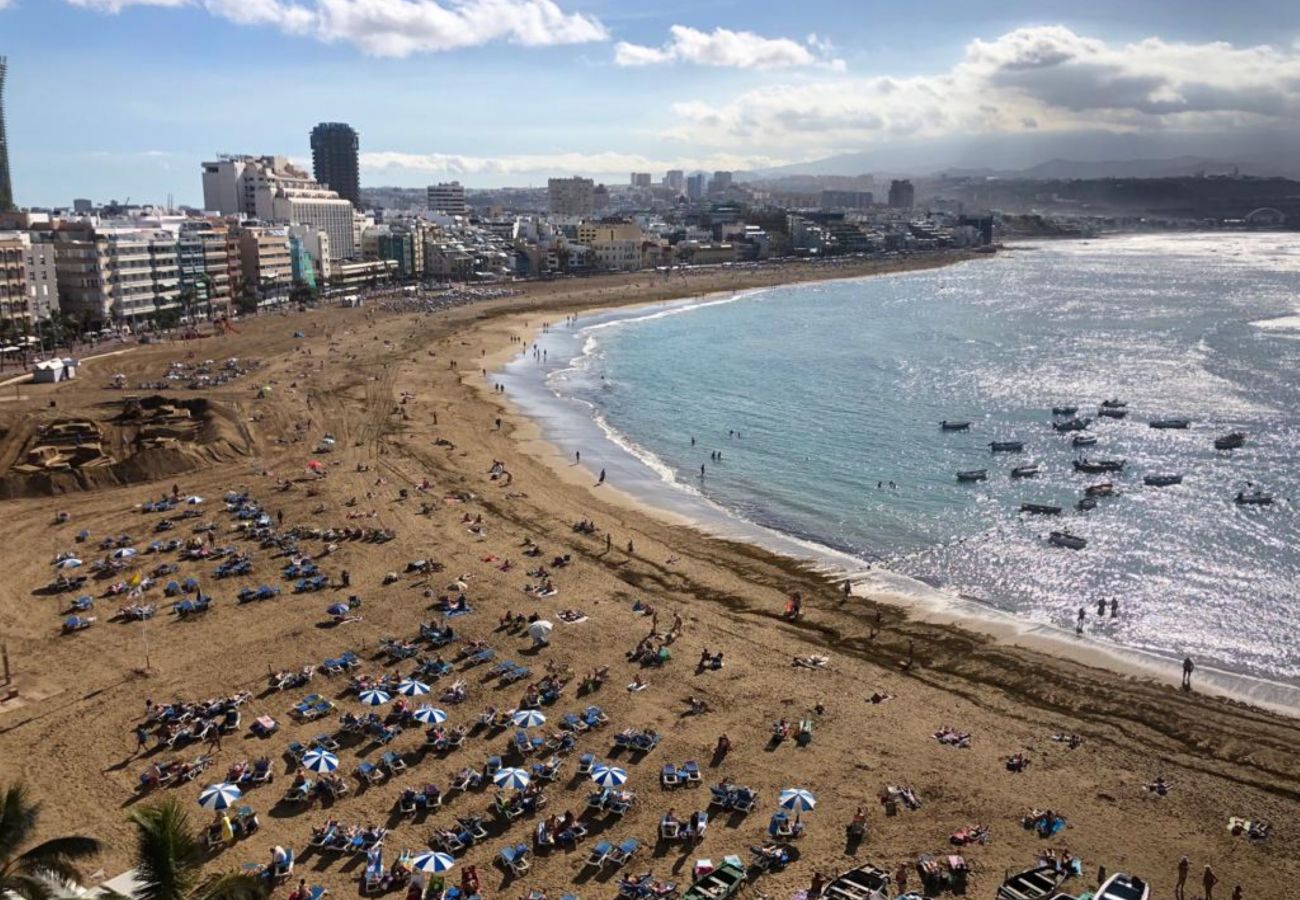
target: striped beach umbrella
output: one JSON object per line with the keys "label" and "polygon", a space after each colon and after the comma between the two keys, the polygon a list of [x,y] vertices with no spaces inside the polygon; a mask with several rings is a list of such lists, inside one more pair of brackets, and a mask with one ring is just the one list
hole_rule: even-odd
{"label": "striped beach umbrella", "polygon": [[430,686],[415,679],[405,679],[397,686],[397,692],[405,696],[420,696],[430,693]]}
{"label": "striped beach umbrella", "polygon": [[364,705],[371,706],[380,706],[386,704],[391,700],[391,696],[387,692],[377,689],[369,689],[360,692],[359,697],[360,702]]}
{"label": "striped beach umbrella", "polygon": [[442,852],[430,852],[416,856],[411,863],[414,870],[425,873],[436,874],[447,872],[455,865],[455,858],[449,854]]}
{"label": "striped beach umbrella", "polygon": [[302,761],[304,768],[317,773],[327,773],[335,771],[339,765],[339,760],[336,755],[321,748],[313,748],[304,754]]}
{"label": "striped beach umbrella", "polygon": [[531,781],[531,777],[528,772],[519,768],[508,767],[500,769],[493,778],[495,784],[500,787],[521,790],[528,786]]}
{"label": "striped beach umbrella", "polygon": [[429,706],[423,706],[416,710],[412,715],[418,721],[425,724],[438,724],[447,720],[447,713],[440,709]]}
{"label": "striped beach umbrella", "polygon": [[200,793],[198,802],[201,807],[210,811],[220,811],[228,809],[236,803],[242,796],[242,791],[237,785],[229,783],[217,783],[205,787]]}
{"label": "striped beach umbrella", "polygon": [[515,725],[526,728],[536,727],[546,723],[546,716],[541,712],[537,710],[521,710],[513,713],[512,720]]}
{"label": "striped beach umbrella", "polygon": [[629,777],[624,769],[601,764],[593,767],[590,778],[594,783],[603,788],[615,788],[624,785]]}
{"label": "striped beach umbrella", "polygon": [[782,791],[778,798],[778,805],[782,808],[800,813],[814,809],[816,804],[816,797],[810,792],[801,788],[790,788]]}

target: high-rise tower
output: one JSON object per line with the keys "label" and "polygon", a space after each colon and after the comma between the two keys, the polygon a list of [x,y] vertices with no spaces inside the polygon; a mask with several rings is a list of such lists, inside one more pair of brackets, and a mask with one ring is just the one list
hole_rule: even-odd
{"label": "high-rise tower", "polygon": [[358,162],[359,136],[349,125],[342,123],[321,123],[314,128],[310,136],[315,180],[327,186],[352,203],[354,207],[360,207],[359,166]]}
{"label": "high-rise tower", "polygon": [[9,165],[7,141],[4,112],[4,95],[5,79],[7,71],[7,58],[0,55],[0,211],[7,210],[13,207],[13,193]]}

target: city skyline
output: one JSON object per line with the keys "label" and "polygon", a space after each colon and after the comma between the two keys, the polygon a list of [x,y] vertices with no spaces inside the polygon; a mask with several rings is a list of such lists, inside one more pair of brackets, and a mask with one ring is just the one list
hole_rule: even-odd
{"label": "city skyline", "polygon": [[[1096,159],[1202,155],[1280,166],[1296,151],[1300,66],[1296,10],[1279,2],[1251,2],[1252,15],[1232,14],[1199,1],[1171,10],[1154,3],[1008,3],[994,17],[944,2],[923,18],[885,7],[847,11],[842,4],[813,0],[795,10],[722,2],[643,9],[610,0],[163,0],[0,0],[0,31],[10,63],[6,101],[15,203],[66,206],[74,197],[199,204],[198,162],[220,152],[280,154],[310,168],[309,131],[321,121],[346,122],[363,135],[361,184],[418,187],[456,179],[467,187],[544,186],[550,176],[581,175],[620,185],[634,172],[765,169],[849,154],[861,171],[921,171],[951,166],[1015,168],[1062,156]],[[106,92],[86,90],[85,66],[101,66],[124,87]],[[150,77],[169,86],[159,93],[144,88]]]}

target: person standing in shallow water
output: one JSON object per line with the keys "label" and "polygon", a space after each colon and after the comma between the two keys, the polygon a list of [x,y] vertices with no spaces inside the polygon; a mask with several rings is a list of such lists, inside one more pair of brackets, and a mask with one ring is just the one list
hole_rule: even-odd
{"label": "person standing in shallow water", "polygon": [[1183,663],[1183,671],[1182,686],[1183,690],[1188,691],[1192,689],[1191,681],[1195,666],[1190,656],[1187,656]]}
{"label": "person standing in shallow water", "polygon": [[603,467],[599,474],[598,484],[603,484],[606,479],[606,471]]}

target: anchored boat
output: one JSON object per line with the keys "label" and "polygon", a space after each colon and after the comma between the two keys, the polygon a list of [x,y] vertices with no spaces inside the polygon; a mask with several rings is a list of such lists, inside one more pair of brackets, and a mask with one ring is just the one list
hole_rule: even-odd
{"label": "anchored boat", "polygon": [[1153,474],[1144,477],[1144,485],[1160,487],[1182,484],[1183,476],[1176,474]]}
{"label": "anchored boat", "polygon": [[960,471],[955,474],[959,482],[974,482],[987,480],[987,469],[979,469],[977,470],[970,470]]}
{"label": "anchored boat", "polygon": [[1075,470],[1080,472],[1089,473],[1119,472],[1124,468],[1125,460],[1089,460],[1085,458],[1073,462]]}
{"label": "anchored boat", "polygon": [[1065,416],[1074,416],[1078,410],[1078,406],[1056,406],[1052,408],[1052,412],[1054,415]]}
{"label": "anchored boat", "polygon": [[1049,538],[1049,542],[1056,546],[1074,550],[1079,550],[1085,548],[1087,544],[1087,540],[1085,538],[1061,531],[1055,531],[1050,533]]}
{"label": "anchored boat", "polygon": [[1270,505],[1273,501],[1272,495],[1260,489],[1254,489],[1248,492],[1238,491],[1235,499],[1236,503],[1243,505]]}
{"label": "anchored boat", "polygon": [[990,442],[990,447],[992,452],[1018,452],[1023,450],[1024,446],[1024,441],[994,441]]}
{"label": "anchored boat", "polygon": [[971,422],[967,420],[943,420],[940,424],[942,430],[947,431],[964,431],[970,428]]}
{"label": "anchored boat", "polygon": [[1221,436],[1215,439],[1214,446],[1216,450],[1233,450],[1241,447],[1245,444],[1246,435],[1241,432],[1234,432]]}
{"label": "anchored boat", "polygon": [[1053,422],[1052,427],[1059,432],[1065,433],[1085,430],[1090,423],[1091,419],[1074,417],[1062,422]]}
{"label": "anchored boat", "polygon": [[1040,468],[1037,464],[1026,464],[1028,465],[1017,466],[1011,470],[1011,476],[1014,478],[1031,477],[1039,474]]}
{"label": "anchored boat", "polygon": [[1152,420],[1148,423],[1150,428],[1159,429],[1186,429],[1190,427],[1191,422],[1188,418],[1167,418]]}
{"label": "anchored boat", "polygon": [[1072,440],[1072,445],[1075,447],[1079,447],[1094,446],[1098,441],[1098,437],[1091,435],[1076,435]]}
{"label": "anchored boat", "polygon": [[1020,508],[1022,512],[1053,515],[1058,514],[1062,512],[1062,507],[1048,504],[1030,503],[1022,503]]}

